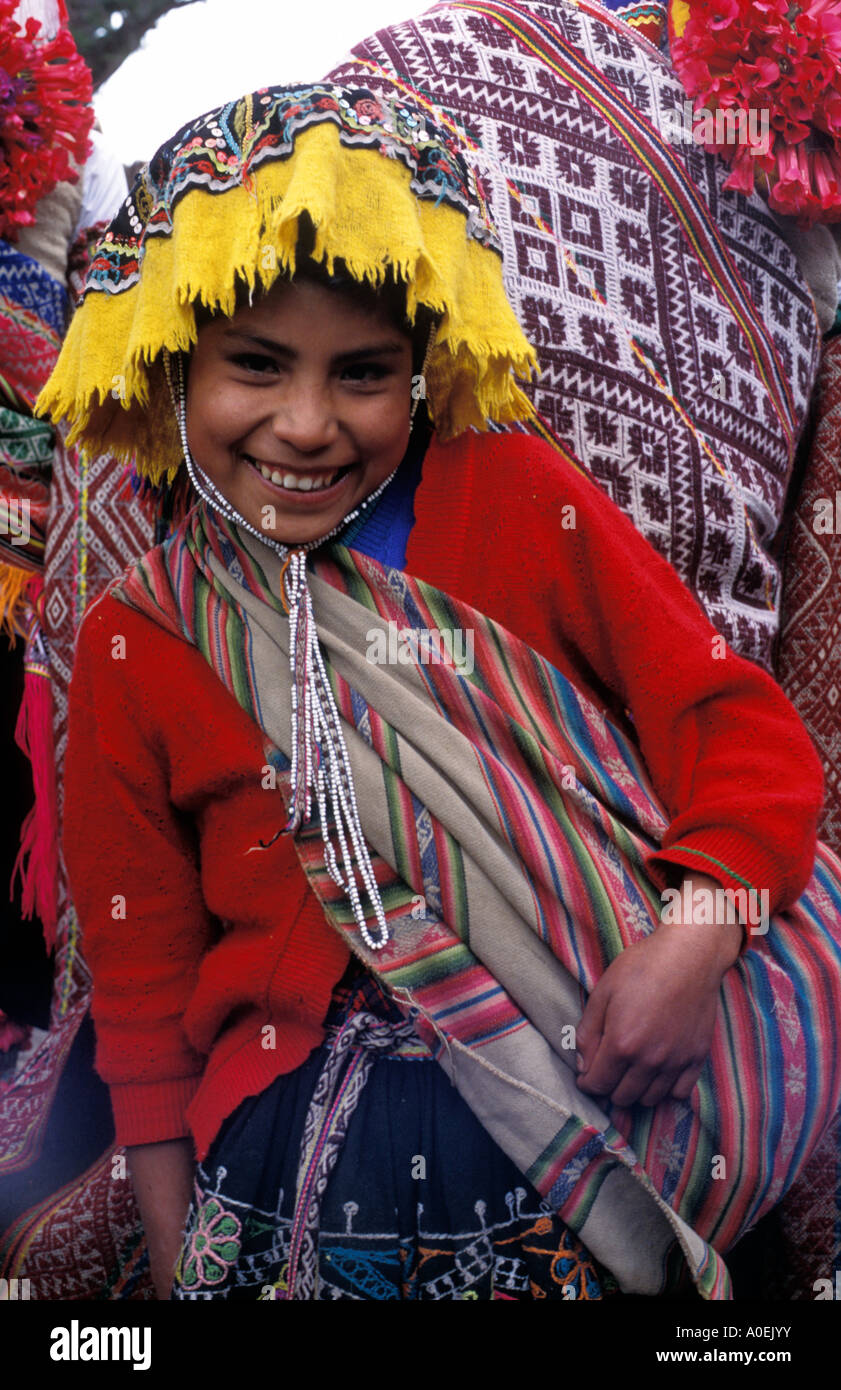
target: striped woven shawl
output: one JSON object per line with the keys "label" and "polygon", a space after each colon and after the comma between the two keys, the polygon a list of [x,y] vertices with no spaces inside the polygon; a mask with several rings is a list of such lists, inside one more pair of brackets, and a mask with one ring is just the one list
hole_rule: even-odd
{"label": "striped woven shawl", "polygon": [[[397,999],[486,1129],[627,1292],[655,1295],[675,1290],[689,1275],[705,1298],[728,1298],[729,1277],[721,1255],[779,1198],[795,1177],[838,1104],[841,1076],[835,1022],[841,1010],[841,864],[822,846],[808,891],[725,976],[712,1053],[689,1101],[603,1110],[575,1086],[573,1031],[586,993],[618,952],[655,929],[660,899],[642,863],[668,825],[635,748],[547,661],[499,625],[439,590],[345,548],[333,545],[312,560],[310,585],[319,636],[347,742],[362,822],[393,938],[381,953],[365,947],[347,901],[325,870],[320,825],[311,822],[296,837],[296,852],[329,921]],[[290,697],[287,619],[280,598],[280,560],[269,548],[199,504],[168,541],[127,573],[113,592],[200,651],[265,735],[265,756],[277,771],[279,828],[289,799]],[[448,659],[448,633],[469,660]],[[410,630],[394,663],[395,634]]]}

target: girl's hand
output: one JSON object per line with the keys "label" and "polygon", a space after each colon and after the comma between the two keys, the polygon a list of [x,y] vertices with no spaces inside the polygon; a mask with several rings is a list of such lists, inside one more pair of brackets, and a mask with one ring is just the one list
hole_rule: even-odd
{"label": "girl's hand", "polygon": [[[685,1100],[693,1089],[710,1049],[722,976],[738,957],[743,933],[737,922],[694,922],[690,913],[687,921],[660,925],[651,936],[629,947],[610,964],[590,995],[576,1034],[580,1063],[579,1088],[591,1094],[609,1097],[613,1104],[627,1106],[636,1102],[653,1106],[669,1095]],[[721,886],[705,876],[692,875],[692,888]]]}

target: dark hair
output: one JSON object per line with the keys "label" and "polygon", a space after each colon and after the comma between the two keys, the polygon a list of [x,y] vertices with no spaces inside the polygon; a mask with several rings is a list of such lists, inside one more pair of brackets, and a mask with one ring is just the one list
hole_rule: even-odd
{"label": "dark hair", "polygon": [[[434,318],[432,311],[422,307],[418,309],[413,325],[407,317],[405,283],[396,278],[390,268],[381,286],[376,287],[366,281],[360,281],[350,274],[344,262],[336,259],[332,275],[328,273],[325,263],[312,259],[315,236],[314,226],[304,212],[301,216],[296,255],[296,266],[294,278],[281,274],[280,280],[309,281],[341,295],[364,313],[373,313],[384,309],[396,329],[410,336],[413,344],[413,374],[420,374]],[[215,317],[217,313],[198,301],[194,307],[196,325],[199,329]],[[236,309],[248,307],[253,300],[245,281],[240,279],[236,291]]]}

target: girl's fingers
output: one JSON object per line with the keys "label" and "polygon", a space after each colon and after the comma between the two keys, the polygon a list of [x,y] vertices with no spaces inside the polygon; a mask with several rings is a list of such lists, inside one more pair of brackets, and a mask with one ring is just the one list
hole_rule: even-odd
{"label": "girl's fingers", "polygon": [[676,1081],[671,1090],[672,1095],[675,1099],[686,1100],[691,1093],[703,1068],[704,1062],[692,1063],[679,1073]]}
{"label": "girl's fingers", "polygon": [[680,1068],[676,1071],[672,1070],[655,1076],[648,1088],[640,1097],[640,1104],[649,1107],[656,1106],[671,1093],[674,1081],[682,1075]]}
{"label": "girl's fingers", "polygon": [[580,1063],[579,1070],[583,1073],[587,1071],[596,1056],[603,1034],[604,1015],[606,1011],[608,995],[597,985],[590,996],[576,1030],[576,1046]]}
{"label": "girl's fingers", "polygon": [[594,1058],[590,1067],[582,1072],[578,1079],[578,1084],[581,1089],[596,1095],[611,1095],[622,1081],[629,1068],[629,1060],[616,1051],[603,1034]]}
{"label": "girl's fingers", "polygon": [[629,1067],[619,1085],[611,1092],[611,1100],[613,1104],[620,1106],[628,1106],[639,1102],[643,1096],[660,1083],[660,1074],[653,1070],[648,1065],[641,1064]]}

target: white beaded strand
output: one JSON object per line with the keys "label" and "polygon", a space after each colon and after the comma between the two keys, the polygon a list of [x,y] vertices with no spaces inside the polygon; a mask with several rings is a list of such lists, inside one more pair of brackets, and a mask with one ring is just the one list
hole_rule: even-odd
{"label": "white beaded strand", "polygon": [[[302,819],[309,819],[313,793],[320,817],[326,867],[331,878],[347,892],[363,938],[371,949],[378,950],[388,942],[389,935],[378,887],[361,826],[347,749],[317,636],[306,572],[306,554],[294,551],[283,579],[289,604],[290,638],[290,667],[294,687],[299,659],[307,672],[303,720],[296,720],[293,706],[293,775],[296,798],[293,804],[293,830]],[[376,917],[379,934],[375,939],[369,931],[360,899],[351,849]],[[344,872],[340,868],[329,834],[328,811],[332,811]],[[315,748],[321,750],[321,759],[313,757]]]}
{"label": "white beaded strand", "polygon": [[[271,539],[243,518],[192,458],[186,435],[186,396],[182,353],[176,353],[174,373],[170,352],[164,352],[164,366],[176,415],[185,462],[194,489],[210,506],[272,548],[285,561],[284,582],[289,618],[289,659],[291,678],[291,809],[287,830],[295,831],[310,818],[314,793],[321,824],[325,866],[332,880],[347,893],[361,936],[371,950],[380,950],[388,943],[389,933],[384,910],[360,819],[348,752],[319,643],[307,578],[307,552],[336,534],[380,496],[398,469],[323,538],[293,548]],[[358,870],[376,918],[378,934],[375,938],[368,928],[357,882]],[[344,871],[340,867],[329,832],[331,814],[338,839]],[[300,709],[299,690],[304,698]]]}

